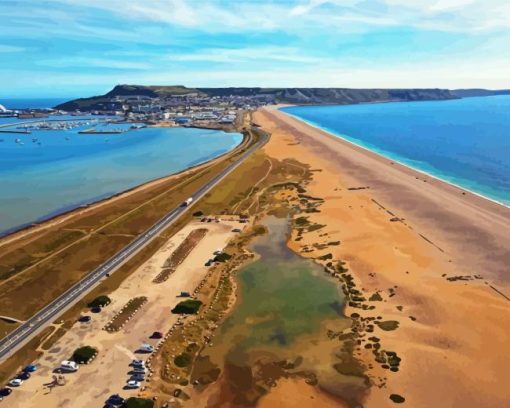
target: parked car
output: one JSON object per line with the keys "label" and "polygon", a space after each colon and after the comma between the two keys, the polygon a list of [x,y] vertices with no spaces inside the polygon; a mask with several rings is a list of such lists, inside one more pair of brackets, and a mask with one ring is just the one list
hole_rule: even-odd
{"label": "parked car", "polygon": [[128,380],[126,386],[128,388],[139,388],[140,386],[140,382],[132,380]]}
{"label": "parked car", "polygon": [[12,387],[18,387],[22,385],[24,381],[18,378],[14,378],[9,381],[8,385]]}
{"label": "parked car", "polygon": [[150,338],[155,339],[159,339],[163,338],[163,333],[158,331],[155,331],[150,337]]}
{"label": "parked car", "polygon": [[135,381],[145,381],[145,375],[140,373],[136,373],[131,376],[130,380]]}
{"label": "parked car", "polygon": [[7,387],[3,387],[5,388],[0,389],[0,397],[5,397],[9,396],[12,392],[12,389]]}
{"label": "parked car", "polygon": [[106,402],[108,404],[112,406],[118,406],[124,404],[125,400],[121,396],[117,394],[114,394],[110,396]]}
{"label": "parked car", "polygon": [[64,360],[64,361],[61,362],[60,369],[64,371],[72,372],[76,372],[79,368],[79,365],[76,363],[77,362]]}
{"label": "parked car", "polygon": [[102,309],[100,308],[102,307],[97,306],[95,307],[93,307],[89,310],[93,313],[100,313]]}
{"label": "parked car", "polygon": [[134,360],[129,364],[132,366],[140,366],[144,367],[145,363],[145,361],[140,359],[136,359]]}
{"label": "parked car", "polygon": [[235,228],[231,230],[233,231],[231,232],[240,233],[241,231],[241,229],[237,228]]}
{"label": "parked car", "polygon": [[36,371],[37,370],[37,366],[34,364],[30,364],[26,366],[25,366],[22,371],[31,373]]}
{"label": "parked car", "polygon": [[91,316],[87,315],[82,315],[84,316],[80,316],[80,319],[79,317],[78,321],[83,323],[90,322],[91,320]]}
{"label": "parked car", "polygon": [[31,374],[28,372],[23,371],[17,375],[17,378],[23,380],[28,380],[30,378]]}
{"label": "parked car", "polygon": [[139,351],[148,353],[152,353],[154,351],[154,347],[152,345],[145,343],[140,346]]}

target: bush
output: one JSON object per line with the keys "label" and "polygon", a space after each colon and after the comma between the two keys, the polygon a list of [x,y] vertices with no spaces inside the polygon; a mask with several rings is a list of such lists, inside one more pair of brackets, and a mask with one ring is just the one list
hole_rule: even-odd
{"label": "bush", "polygon": [[224,262],[228,260],[232,257],[230,254],[223,252],[223,253],[216,255],[214,259],[215,262]]}
{"label": "bush", "polygon": [[204,215],[204,213],[200,210],[195,212],[192,214],[194,217],[200,217]]}
{"label": "bush", "polygon": [[111,299],[107,296],[106,295],[102,295],[97,297],[87,305],[91,308],[96,307],[102,307],[106,306],[111,303]]}
{"label": "bush", "polygon": [[86,363],[97,354],[97,349],[94,348],[89,346],[85,346],[79,348],[75,350],[71,358],[72,361],[74,361],[79,364],[83,364]]}
{"label": "bush", "polygon": [[299,218],[295,219],[295,224],[299,226],[303,226],[309,224],[308,217],[297,217]]}
{"label": "bush", "polygon": [[130,397],[124,402],[123,407],[126,408],[151,408],[154,406],[154,402],[152,400],[134,397]]}
{"label": "bush", "polygon": [[177,367],[185,367],[189,365],[190,365],[192,359],[191,355],[190,355],[186,353],[183,353],[175,357],[174,362]]}
{"label": "bush", "polygon": [[198,300],[189,299],[187,300],[182,301],[176,305],[174,309],[171,310],[172,313],[177,314],[196,314],[202,304],[202,302]]}

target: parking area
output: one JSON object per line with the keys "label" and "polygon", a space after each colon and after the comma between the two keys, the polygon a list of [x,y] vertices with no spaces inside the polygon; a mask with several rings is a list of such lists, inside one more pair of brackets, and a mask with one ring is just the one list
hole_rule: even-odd
{"label": "parking area", "polygon": [[[180,317],[171,313],[172,308],[198,285],[208,269],[206,263],[246,225],[234,218],[226,217],[220,220],[213,219],[209,222],[198,220],[192,221],[171,238],[146,262],[121,284],[116,291],[108,295],[112,302],[98,313],[83,311],[89,321],[78,322],[36,362],[37,370],[25,381],[0,403],[6,403],[10,406],[37,407],[79,407],[102,406],[111,394],[119,394],[124,398],[138,394],[140,388],[147,380],[143,363],[134,364],[132,360],[144,360],[161,338]],[[191,232],[198,228],[207,228],[207,233],[164,283],[154,283],[153,279],[160,273],[166,261]],[[119,331],[109,332],[102,329],[129,301],[142,295],[148,299]],[[90,346],[98,350],[98,356],[89,364],[81,364],[76,372],[55,372],[63,360],[69,360],[74,351],[81,346]],[[126,381],[137,381],[129,384],[134,388],[128,389]]]}

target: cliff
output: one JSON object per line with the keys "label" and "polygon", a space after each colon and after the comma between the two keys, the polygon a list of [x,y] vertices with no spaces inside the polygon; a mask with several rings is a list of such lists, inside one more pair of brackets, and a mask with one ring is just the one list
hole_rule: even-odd
{"label": "cliff", "polygon": [[473,89],[457,89],[451,91],[454,95],[461,98],[470,97],[488,96],[503,95],[510,95],[510,89],[502,90],[497,90],[479,89],[475,88]]}

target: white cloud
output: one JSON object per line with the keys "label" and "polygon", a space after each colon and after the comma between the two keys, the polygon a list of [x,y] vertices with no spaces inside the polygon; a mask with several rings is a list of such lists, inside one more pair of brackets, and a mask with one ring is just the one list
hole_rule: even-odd
{"label": "white cloud", "polygon": [[57,0],[64,3],[82,7],[92,7],[120,15],[133,20],[159,22],[178,27],[191,28],[207,32],[225,32],[280,31],[295,32],[300,30],[324,27],[352,31],[352,25],[357,25],[356,29],[375,24],[380,25],[405,25],[444,31],[461,31],[465,32],[506,28],[510,25],[510,2],[506,0],[395,0],[314,0],[290,2],[258,1],[246,1],[228,2],[216,0],[129,0],[90,0],[85,3],[80,0]]}
{"label": "white cloud", "polygon": [[267,46],[257,46],[259,47],[236,48],[208,48],[192,53],[187,54],[167,55],[166,60],[185,62],[183,61],[195,61],[214,62],[229,63],[254,61],[275,62],[288,62],[293,63],[314,64],[325,60],[322,58],[318,58],[304,55],[299,49],[291,47]]}

